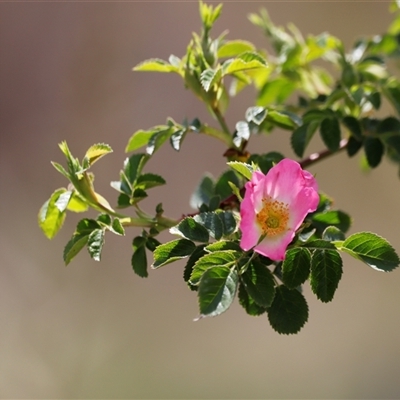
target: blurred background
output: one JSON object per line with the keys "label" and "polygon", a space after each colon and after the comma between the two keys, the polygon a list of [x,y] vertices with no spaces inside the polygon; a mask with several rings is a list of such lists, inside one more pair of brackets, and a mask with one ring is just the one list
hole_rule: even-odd
{"label": "blurred background", "polygon": [[[393,398],[400,397],[400,269],[386,275],[344,256],[344,273],[333,303],[321,304],[305,285],[305,293],[310,309],[309,321],[297,336],[283,336],[272,331],[266,316],[250,318],[236,302],[228,312],[216,318],[192,322],[197,315],[197,299],[182,280],[183,264],[176,263],[150,273],[148,280],[137,277],[130,268],[131,240],[139,231],[128,231],[126,238],[107,236],[101,264],[92,261],[84,250],[65,268],[61,254],[81,215],[69,214],[62,230],[50,243],[37,227],[38,209],[55,189],[66,185],[65,179],[50,165],[50,160],[65,163],[57,143],[66,139],[73,154],[81,158],[88,147],[97,142],[109,143],[115,151],[95,165],[96,189],[113,203],[118,195],[108,184],[117,178],[123,162],[125,144],[134,131],[164,123],[168,115],[179,122],[196,117],[212,122],[197,99],[185,90],[178,75],[131,72],[133,66],[150,57],[167,59],[171,53],[182,57],[193,31],[199,31],[198,2],[154,2],[34,2],[0,4],[0,113],[1,120],[0,167],[0,397],[5,398]],[[304,35],[327,31],[343,40],[348,48],[360,36],[382,33],[391,20],[387,2],[250,2],[227,2],[213,32],[215,37],[228,27],[230,39],[246,39],[261,47],[268,47],[262,33],[248,21],[247,15],[265,6],[276,24],[295,23]],[[348,159],[344,153],[312,167],[321,189],[335,198],[335,206],[354,216],[352,232],[368,230],[381,234],[400,252],[399,182],[396,168],[387,162],[367,176],[358,169],[358,159]],[[174,217],[190,212],[189,197],[205,170],[217,177],[225,168],[222,143],[191,134],[178,154],[166,146],[147,164],[147,172],[161,173],[169,185],[153,190],[145,206],[150,211],[161,200],[168,215]],[[277,132],[271,136],[255,138],[250,144],[250,150],[261,152],[276,150],[293,157],[287,132]],[[254,92],[250,88],[233,100],[227,118],[230,127],[243,118],[246,108],[253,105]],[[317,141],[312,150],[322,147]]]}

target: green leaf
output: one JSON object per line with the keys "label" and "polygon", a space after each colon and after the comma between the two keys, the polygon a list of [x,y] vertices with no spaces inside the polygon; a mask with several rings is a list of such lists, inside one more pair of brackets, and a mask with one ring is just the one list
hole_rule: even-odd
{"label": "green leaf", "polygon": [[294,114],[292,114],[288,112],[282,112],[274,110],[269,110],[266,116],[266,120],[281,128],[291,130],[297,128],[300,124],[301,126],[301,120]]}
{"label": "green leaf", "polygon": [[206,228],[199,223],[192,217],[188,217],[183,219],[179,224],[173,227],[169,230],[171,234],[176,234],[181,236],[187,239],[199,242],[209,242],[209,234]]}
{"label": "green leaf", "polygon": [[360,123],[355,117],[351,116],[345,116],[342,122],[351,133],[353,137],[359,140],[357,141],[361,141],[363,137],[362,132],[361,124]]}
{"label": "green leaf", "polygon": [[248,294],[259,306],[267,308],[271,306],[275,293],[275,283],[274,279],[270,270],[261,263],[254,260],[250,264],[246,270],[241,276],[242,281],[245,287]]}
{"label": "green leaf", "polygon": [[140,175],[143,168],[145,164],[149,158],[149,156],[143,153],[134,154],[125,160],[124,164],[123,173],[121,176],[121,181],[126,183],[127,187],[121,187],[122,191],[127,194],[132,195],[132,189],[136,181]]}
{"label": "green leaf", "polygon": [[266,312],[268,310],[265,308],[260,306],[255,302],[253,298],[250,297],[243,283],[241,281],[239,285],[238,296],[239,302],[249,315],[254,316],[258,316]]}
{"label": "green leaf", "polygon": [[68,242],[64,249],[63,255],[63,259],[65,263],[65,265],[68,265],[71,261],[87,243],[89,235],[86,233],[82,234],[74,234],[70,240]]}
{"label": "green leaf", "polygon": [[210,200],[214,194],[214,181],[209,175],[205,175],[202,179],[192,195],[190,201],[190,206],[195,209],[199,208],[203,204],[209,205]]}
{"label": "green leaf", "polygon": [[235,296],[238,283],[238,279],[237,272],[227,267],[222,267],[218,268],[213,268],[206,270],[200,281],[198,292],[198,296],[200,312],[200,318],[217,316],[227,310],[232,303]]}
{"label": "green leaf", "polygon": [[219,47],[217,55],[218,55],[218,58],[231,57],[233,57],[245,52],[251,52],[255,50],[254,45],[251,43],[247,41],[241,40],[232,40],[226,42]]}
{"label": "green leaf", "polygon": [[329,226],[323,231],[322,235],[322,239],[324,240],[331,241],[341,241],[345,240],[345,236],[343,232],[341,230],[334,226]]}
{"label": "green leaf", "polygon": [[240,121],[236,123],[236,129],[233,138],[233,142],[236,147],[240,148],[241,145],[245,142],[249,140],[250,136],[250,129],[248,123],[244,121]]}
{"label": "green leaf", "polygon": [[149,173],[139,175],[136,181],[135,186],[136,188],[140,188],[144,190],[158,186],[164,185],[167,182],[160,176],[155,174]]}
{"label": "green leaf", "polygon": [[125,235],[125,231],[123,226],[119,218],[114,218],[113,222],[112,223],[112,231],[116,234],[123,236]]}
{"label": "green leaf", "polygon": [[[184,269],[183,277],[185,282],[187,282],[188,285],[191,290],[196,290],[199,288],[196,286],[191,284],[190,282],[190,278],[193,271],[194,266],[197,261],[205,255],[207,254],[205,250],[206,245],[204,244],[200,244],[202,245],[197,246],[189,258]],[[215,242],[218,243],[220,242]]]}
{"label": "green leaf", "polygon": [[379,271],[389,272],[398,267],[400,262],[399,257],[393,248],[387,240],[371,232],[361,232],[352,235],[347,238],[339,249],[346,252],[355,258],[362,261],[371,267]]}
{"label": "green leaf", "polygon": [[101,253],[104,243],[104,230],[102,229],[94,229],[89,235],[87,245],[89,253],[92,259],[96,261],[100,261],[101,259]]}
{"label": "green leaf", "polygon": [[207,254],[198,260],[195,264],[190,278],[190,282],[195,285],[198,284],[201,278],[205,271],[211,268],[217,267],[218,269],[221,267],[225,267],[229,269],[231,267],[236,263],[239,255],[238,253],[232,250],[226,250],[222,251],[217,251]]}
{"label": "green leaf", "polygon": [[354,136],[350,136],[347,143],[346,150],[349,157],[351,157],[355,155],[361,149],[363,145],[363,142],[357,139],[356,140]]}
{"label": "green leaf", "polygon": [[[211,236],[217,240],[221,239],[224,233],[224,227],[222,222],[217,213],[213,212],[204,212],[206,213],[201,213],[195,216],[194,220],[202,226],[208,231]],[[208,233],[207,235],[207,242],[208,240]]]}
{"label": "green leaf", "polygon": [[159,129],[155,130],[153,134],[148,142],[146,149],[146,153],[151,156],[154,152],[158,150],[164,142],[170,138],[175,131],[172,127],[166,127],[168,128],[160,127]]}
{"label": "green leaf", "polygon": [[263,107],[257,106],[253,107],[249,107],[246,111],[245,115],[246,121],[250,123],[252,122],[257,125],[259,126],[265,119],[267,115],[268,111],[268,110]]}
{"label": "green leaf", "polygon": [[342,275],[342,260],[339,253],[335,250],[315,250],[312,256],[310,280],[311,288],[312,290],[322,302],[328,302],[332,300]]}
{"label": "green leaf", "polygon": [[335,245],[334,245],[329,241],[324,240],[320,239],[316,239],[308,242],[301,246],[312,250],[334,250],[336,249]]}
{"label": "green leaf", "polygon": [[72,197],[71,197],[67,207],[67,210],[78,213],[87,211],[89,207],[87,202],[75,191],[72,192]]}
{"label": "green leaf", "polygon": [[179,72],[179,68],[176,67],[161,59],[156,58],[152,58],[144,61],[137,65],[133,68],[133,71],[138,71],[159,72],[166,72],[164,73],[173,72]]}
{"label": "green leaf", "polygon": [[129,140],[127,145],[125,149],[125,152],[129,152],[134,151],[142,147],[147,145],[150,139],[153,135],[154,134],[154,130],[139,130],[135,132],[134,132],[130,139]]}
{"label": "green leaf", "polygon": [[242,250],[239,244],[239,243],[228,240],[222,240],[207,245],[204,249],[208,252],[213,252],[227,250],[233,250],[239,253],[243,251]]}
{"label": "green leaf", "polygon": [[51,163],[56,170],[60,173],[66,178],[69,180],[70,180],[70,174],[65,170],[63,166],[58,163],[51,161]]}
{"label": "green leaf", "polygon": [[320,128],[320,133],[323,141],[330,151],[334,152],[338,150],[340,146],[341,135],[339,123],[336,118],[326,118],[322,120]]}
{"label": "green leaf", "polygon": [[237,175],[234,171],[230,170],[227,170],[219,177],[215,184],[215,194],[219,195],[221,199],[225,199],[232,195],[232,190],[230,184],[229,186],[229,182],[233,183],[234,185],[239,186],[240,182]]}
{"label": "green leaf", "polygon": [[148,277],[146,249],[145,245],[147,241],[145,237],[138,236],[133,239],[132,248],[133,246],[133,252],[131,260],[131,264],[134,271],[138,276],[143,277]]}
{"label": "green leaf", "polygon": [[[58,208],[57,202],[64,193],[69,192],[64,188],[60,188],[55,191],[48,200],[44,203],[39,212],[38,217],[38,223],[43,232],[48,239],[52,239],[58,232],[61,228],[64,222],[66,216],[64,206],[66,202],[62,201],[62,207],[60,203]],[[64,210],[60,211],[60,208]]]}
{"label": "green leaf", "polygon": [[173,133],[170,138],[170,143],[174,150],[179,151],[181,147],[183,141],[188,131],[187,129],[179,129]]}
{"label": "green leaf", "polygon": [[308,305],[303,295],[298,290],[289,290],[285,285],[281,285],[276,288],[275,296],[270,308],[267,309],[268,317],[270,324],[275,331],[281,334],[297,334],[308,320]]}
{"label": "green leaf", "polygon": [[231,161],[227,163],[230,167],[242,175],[249,180],[251,180],[252,175],[254,171],[253,167],[250,165],[242,162],[236,161]]}
{"label": "green leaf", "polygon": [[221,219],[223,226],[223,237],[231,235],[236,229],[237,223],[237,222],[232,212],[230,211],[224,211],[218,210],[217,213],[218,217]]}
{"label": "green leaf", "polygon": [[211,69],[207,69],[202,72],[200,77],[200,81],[202,85],[206,92],[208,92],[214,85],[219,83],[221,79],[222,75],[221,69],[219,66],[216,70]]}
{"label": "green leaf", "polygon": [[366,157],[368,164],[371,168],[375,168],[376,167],[380,164],[384,151],[384,147],[380,139],[371,137],[367,137],[364,143],[364,149]]}
{"label": "green leaf", "polygon": [[92,145],[87,151],[84,158],[88,164],[88,167],[92,165],[98,160],[105,155],[110,153],[114,150],[108,145],[103,143],[99,143],[99,144]]}
{"label": "green leaf", "polygon": [[311,123],[306,123],[302,125],[293,131],[291,138],[291,145],[295,153],[299,157],[303,157],[305,150],[313,136],[317,128],[318,123],[313,122]]}
{"label": "green leaf", "polygon": [[224,62],[222,66],[222,74],[225,75],[232,74],[241,71],[248,70],[256,68],[264,68],[267,66],[266,62],[259,54],[251,52],[245,52],[233,59],[230,59]]}
{"label": "green leaf", "polygon": [[351,225],[351,217],[346,213],[340,210],[331,210],[323,213],[318,213],[313,215],[312,218],[313,226],[317,228],[321,232],[329,226],[335,226],[343,232],[347,232]]}
{"label": "green leaf", "polygon": [[191,241],[186,239],[177,239],[164,244],[162,244],[155,249],[153,255],[154,261],[151,267],[155,269],[180,259],[190,256],[193,252],[197,246]]}
{"label": "green leaf", "polygon": [[285,258],[282,265],[282,276],[284,284],[290,289],[294,289],[301,285],[307,280],[310,273],[311,261],[311,255],[310,251],[306,248],[296,247],[286,251]]}

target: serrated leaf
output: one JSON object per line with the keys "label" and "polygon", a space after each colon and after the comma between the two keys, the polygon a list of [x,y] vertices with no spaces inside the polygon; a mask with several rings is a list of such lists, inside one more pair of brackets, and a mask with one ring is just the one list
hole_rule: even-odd
{"label": "serrated leaf", "polygon": [[73,192],[69,190],[65,191],[66,192],[61,193],[55,203],[55,207],[57,207],[60,212],[64,212],[68,207],[68,206],[73,194]]}
{"label": "serrated leaf", "polygon": [[243,283],[241,281],[239,285],[238,296],[239,302],[242,307],[246,310],[247,314],[248,314],[252,316],[257,316],[261,315],[267,311],[267,309],[258,305],[254,300],[254,299],[250,297]]}
{"label": "serrated leaf", "polygon": [[346,150],[349,157],[351,157],[355,155],[361,149],[363,145],[362,141],[359,141],[359,140],[352,136],[350,136],[347,143]]}
{"label": "serrated leaf", "polygon": [[239,244],[239,243],[227,240],[222,240],[210,244],[205,247],[206,252],[211,252],[227,250],[233,250],[239,253],[243,251],[242,250]]}
{"label": "serrated leaf", "polygon": [[230,196],[232,195],[232,190],[230,184],[229,186],[229,182],[233,183],[234,185],[239,186],[240,184],[239,178],[235,172],[231,170],[227,170],[218,178],[215,184],[215,194],[219,195],[221,199],[225,199]]}
{"label": "serrated leaf", "polygon": [[222,74],[225,75],[232,74],[236,72],[257,68],[264,68],[267,66],[266,62],[259,54],[251,52],[245,52],[233,59],[228,60],[223,63],[222,68]]}
{"label": "serrated leaf", "polygon": [[375,168],[376,167],[380,164],[384,151],[384,147],[380,139],[371,137],[367,137],[364,143],[364,149],[366,157],[368,164],[371,168]]}
{"label": "serrated leaf", "polygon": [[143,277],[148,277],[147,265],[146,246],[145,248],[146,241],[145,237],[138,236],[133,239],[132,248],[133,246],[133,252],[131,260],[131,264],[134,271],[138,276]]}
{"label": "serrated leaf", "polygon": [[276,288],[275,296],[273,301],[271,307],[267,309],[268,317],[270,324],[275,331],[281,334],[297,334],[308,320],[308,305],[303,295],[298,290],[289,290],[285,285],[281,285]]}
{"label": "serrated leaf", "polygon": [[233,57],[245,52],[247,52],[255,50],[254,45],[251,43],[247,41],[241,40],[232,40],[226,42],[220,46],[217,53],[219,59],[220,58],[229,57]]}
{"label": "serrated leaf", "polygon": [[216,268],[225,267],[229,268],[235,264],[239,255],[238,253],[232,250],[226,250],[222,251],[217,251],[205,255],[196,262],[193,269],[190,279],[190,282],[195,285],[198,284],[201,278],[205,271],[211,268],[218,267]]}
{"label": "serrated leaf", "polygon": [[230,211],[222,211],[218,210],[217,213],[218,217],[221,219],[223,226],[223,236],[225,237],[230,235],[236,230],[237,222],[232,212]]}
{"label": "serrated leaf", "polygon": [[227,267],[223,267],[219,268],[212,268],[207,270],[202,276],[198,290],[198,295],[200,314],[199,318],[206,317],[211,317],[219,315],[228,309],[232,303],[235,296],[238,283],[238,279],[237,272]]}
{"label": "serrated leaf", "polygon": [[230,167],[242,175],[249,180],[251,180],[252,175],[254,171],[251,165],[242,162],[236,161],[231,161],[227,163]]}
{"label": "serrated leaf", "polygon": [[217,84],[220,80],[222,76],[222,73],[220,68],[214,69],[216,70],[211,69],[207,69],[202,72],[200,77],[200,81],[205,91],[207,92],[212,88],[214,84]]}
{"label": "serrated leaf", "polygon": [[179,72],[179,68],[176,67],[161,59],[156,58],[152,58],[144,61],[137,65],[133,68],[133,71],[138,71],[159,72],[166,72],[164,73],[173,72]]}
{"label": "serrated leaf", "polygon": [[342,122],[355,138],[359,141],[361,141],[363,136],[362,134],[362,130],[360,122],[354,117],[352,116],[345,116]]}
{"label": "serrated leaf", "polygon": [[288,112],[282,112],[275,110],[269,110],[267,114],[265,119],[270,122],[284,129],[288,129],[291,130],[297,128],[300,124],[301,126],[301,119],[294,114],[292,114]]}
{"label": "serrated leaf", "polygon": [[150,130],[139,130],[133,133],[133,134],[129,140],[125,150],[126,154],[128,152],[134,151],[142,147],[147,145],[150,139],[153,135],[155,133],[154,129]]}
{"label": "serrated leaf", "polygon": [[[223,224],[221,220],[215,212],[206,212],[198,214],[194,217],[194,220],[201,225],[208,231],[211,236],[217,240],[221,239],[224,233],[224,228]],[[208,240],[208,234],[207,236],[207,242]]]}
{"label": "serrated leaf", "polygon": [[190,279],[195,263],[202,257],[207,254],[205,250],[206,244],[202,244],[196,247],[196,248],[190,256],[188,260],[184,269],[183,277],[185,282],[187,282],[188,285],[191,290],[197,290],[197,286],[193,285],[190,283]]}
{"label": "serrated leaf", "polygon": [[242,144],[244,142],[248,141],[250,137],[250,129],[248,123],[244,121],[240,121],[236,123],[236,130],[233,137],[233,142],[235,146],[239,148]]}
{"label": "serrated leaf", "polygon": [[140,188],[144,190],[158,186],[164,185],[167,182],[159,175],[158,175],[150,173],[139,175],[135,183],[135,188]]}
{"label": "serrated leaf", "polygon": [[183,258],[190,256],[193,252],[197,246],[191,241],[186,239],[177,239],[161,245],[156,248],[153,253],[154,261],[151,267],[155,269],[170,263]]}
{"label": "serrated leaf", "polygon": [[102,229],[95,229],[89,234],[88,239],[87,245],[89,253],[92,259],[96,261],[100,261],[101,259],[101,253],[104,243],[104,230]]}
{"label": "serrated leaf", "polygon": [[68,242],[64,249],[63,255],[63,259],[65,263],[65,265],[68,265],[72,260],[87,243],[89,235],[87,234],[74,234],[70,240]]}
{"label": "serrated leaf", "polygon": [[301,285],[307,280],[310,273],[311,263],[311,255],[310,251],[306,248],[297,247],[287,250],[285,254],[285,258],[282,265],[282,278],[285,285],[290,289],[294,289]]}
{"label": "serrated leaf", "polygon": [[77,233],[82,234],[84,233],[89,234],[94,230],[99,228],[100,226],[97,221],[93,219],[87,219],[87,218],[80,220],[77,225],[76,232]]}
{"label": "serrated leaf", "polygon": [[154,152],[160,148],[163,143],[171,137],[175,130],[171,127],[167,127],[166,129],[160,129],[156,130],[150,138],[147,144],[146,151],[147,154],[151,156]]}
{"label": "serrated leaf", "polygon": [[315,239],[304,244],[302,247],[305,247],[311,250],[334,250],[337,248],[330,242],[325,240],[319,239]]}
{"label": "serrated leaf", "polygon": [[172,134],[170,138],[170,143],[174,150],[179,151],[181,147],[183,141],[188,131],[187,129],[179,129]]}
{"label": "serrated leaf", "polygon": [[361,232],[352,235],[347,238],[340,249],[346,252],[352,256],[362,261],[371,267],[379,271],[389,272],[398,267],[400,262],[399,257],[388,241],[380,236],[370,232]]}
{"label": "serrated leaf", "polygon": [[171,234],[176,234],[181,236],[187,239],[198,242],[209,242],[209,234],[206,228],[199,223],[192,217],[188,217],[183,219],[179,224],[173,227],[169,230]]}
{"label": "serrated leaf", "polygon": [[339,123],[336,118],[326,118],[322,120],[320,127],[320,133],[323,141],[329,150],[333,152],[337,151],[340,146],[341,135]]}
{"label": "serrated leaf", "polygon": [[347,232],[351,225],[351,220],[350,216],[346,213],[340,210],[331,210],[326,212],[314,214],[312,218],[313,224],[316,228],[322,232],[326,227],[331,226],[335,226],[343,232]]}
{"label": "serrated leaf", "polygon": [[254,260],[250,264],[246,270],[241,276],[242,281],[249,295],[259,306],[267,308],[271,306],[275,293],[275,283],[274,279],[270,270],[261,263]]}
{"label": "serrated leaf", "polygon": [[123,226],[119,218],[114,218],[114,219],[112,222],[112,231],[117,234],[123,236],[125,235],[125,231]]}
{"label": "serrated leaf", "polygon": [[293,131],[291,138],[291,145],[293,150],[298,157],[303,157],[305,150],[313,136],[319,123],[313,122],[311,123],[306,123],[302,125]]}
{"label": "serrated leaf", "polygon": [[85,155],[85,158],[90,166],[92,165],[98,160],[105,155],[110,153],[114,150],[108,145],[104,143],[100,143],[98,144],[92,145],[87,151]]}
{"label": "serrated leaf", "polygon": [[337,250],[315,250],[312,256],[311,265],[310,283],[312,291],[316,294],[317,298],[323,302],[328,302],[332,300],[342,275],[342,260]]}
{"label": "serrated leaf", "polygon": [[64,222],[66,216],[65,213],[65,208],[61,212],[56,204],[59,199],[63,194],[68,191],[64,188],[60,188],[55,191],[48,200],[44,203],[39,212],[38,217],[38,223],[43,232],[48,239],[52,239],[58,232],[61,228]]}
{"label": "serrated leaf", "polygon": [[[132,188],[137,179],[140,175],[143,168],[145,164],[149,158],[149,156],[143,153],[135,154],[125,159],[124,164],[123,174],[121,174],[121,188],[122,192],[131,194]],[[125,183],[125,186],[122,185]]]}
{"label": "serrated leaf", "polygon": [[81,212],[87,211],[89,207],[87,202],[75,191],[74,191],[67,206],[67,210],[78,213]]}
{"label": "serrated leaf", "polygon": [[331,241],[341,241],[345,240],[345,234],[341,230],[334,226],[329,226],[323,231],[322,235],[322,239],[324,240]]}

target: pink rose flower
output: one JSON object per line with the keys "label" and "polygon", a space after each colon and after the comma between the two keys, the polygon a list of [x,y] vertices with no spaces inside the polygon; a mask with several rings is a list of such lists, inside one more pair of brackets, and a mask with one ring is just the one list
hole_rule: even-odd
{"label": "pink rose flower", "polygon": [[242,235],[240,245],[243,250],[247,251],[254,247],[254,251],[276,261],[284,260],[287,247],[293,239],[296,231],[300,226],[308,213],[315,211],[319,202],[318,188],[317,183],[312,174],[302,169],[299,163],[290,159],[283,159],[268,171],[266,175],[259,171],[254,172],[251,180],[245,186],[246,192],[240,207],[241,220],[239,225]]}

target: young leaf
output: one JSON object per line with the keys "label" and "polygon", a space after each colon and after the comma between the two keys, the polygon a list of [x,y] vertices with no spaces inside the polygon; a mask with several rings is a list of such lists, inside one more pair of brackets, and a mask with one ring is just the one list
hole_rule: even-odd
{"label": "young leaf", "polygon": [[100,261],[101,259],[101,253],[104,243],[104,230],[102,229],[94,229],[90,234],[88,238],[88,242],[87,245],[89,253],[92,259],[96,261]]}
{"label": "young leaf", "polygon": [[144,61],[137,65],[133,68],[133,71],[138,71],[159,72],[166,72],[164,73],[173,72],[179,72],[179,68],[175,66],[170,64],[163,60],[161,59],[153,58]]}
{"label": "young leaf", "polygon": [[328,302],[332,300],[342,275],[342,260],[339,254],[336,250],[315,250],[312,256],[311,267],[310,282],[312,290],[322,302]]}
{"label": "young leaf", "polygon": [[241,162],[235,161],[231,161],[227,163],[230,167],[242,175],[249,180],[250,180],[254,171],[251,165]]}
{"label": "young leaf", "polygon": [[63,255],[63,259],[65,263],[65,265],[68,265],[71,261],[87,243],[89,235],[90,234],[83,233],[85,234],[74,234],[70,240],[68,242],[64,249]]}
{"label": "young leaf", "polygon": [[145,246],[146,242],[146,238],[141,236],[133,238],[132,248],[133,246],[133,252],[131,260],[131,264],[134,271],[138,276],[143,277],[148,277],[147,264],[146,248]]}
{"label": "young leaf", "polygon": [[251,52],[255,50],[254,46],[252,43],[242,40],[232,40],[226,42],[219,47],[217,55],[218,55],[218,58],[231,57],[233,57],[245,52]]}
{"label": "young leaf", "polygon": [[153,135],[154,133],[154,129],[150,130],[139,130],[133,133],[133,134],[129,140],[125,150],[126,154],[128,152],[134,151],[148,144],[148,143],[150,139]]}
{"label": "young leaf", "polygon": [[191,241],[186,239],[177,239],[161,245],[156,248],[153,253],[154,261],[151,267],[155,269],[170,263],[183,258],[190,256],[193,252],[197,246]]}
{"label": "young leaf", "polygon": [[188,217],[183,219],[179,224],[173,227],[169,230],[171,234],[176,234],[181,236],[187,239],[199,242],[209,242],[209,234],[206,228],[200,224],[192,217]]}
{"label": "young leaf", "polygon": [[287,112],[281,112],[274,110],[269,110],[266,116],[266,120],[283,129],[286,129],[291,130],[296,128],[301,125],[302,121],[294,114]]}
{"label": "young leaf", "polygon": [[200,78],[201,83],[206,92],[207,92],[212,88],[214,84],[218,84],[222,76],[221,68],[219,67],[215,70],[211,69],[207,69],[202,72]]}
{"label": "young leaf", "polygon": [[242,281],[244,285],[249,296],[260,306],[266,308],[270,307],[275,295],[275,284],[274,279],[270,270],[261,263],[254,260],[250,264],[246,270],[241,276]]}
{"label": "young leaf", "polygon": [[355,258],[362,261],[371,267],[379,271],[389,272],[398,267],[400,262],[399,257],[389,242],[385,239],[371,232],[361,232],[349,236],[343,243],[340,249],[346,252]]}
{"label": "young leaf", "polygon": [[[60,208],[57,206],[57,202],[63,194],[69,192],[64,188],[59,188],[51,195],[50,199],[45,202],[41,208],[38,215],[38,223],[43,232],[48,239],[52,239],[58,232],[61,228],[64,222],[66,216],[65,211],[66,206],[64,201],[61,201]],[[59,209],[62,208],[62,211]],[[70,198],[70,194],[68,197]]]}
{"label": "young leaf", "polygon": [[109,145],[103,143],[99,143],[99,144],[92,145],[87,151],[84,158],[88,164],[88,167],[92,165],[98,160],[105,155],[110,153],[113,151]]}
{"label": "young leaf", "polygon": [[219,268],[211,268],[206,271],[201,278],[198,291],[198,295],[200,314],[199,318],[216,316],[227,310],[231,304],[235,296],[238,283],[238,278],[236,270],[232,270],[227,267],[221,267]]}
{"label": "young leaf", "polygon": [[240,121],[236,123],[236,130],[233,138],[233,142],[235,146],[239,148],[242,144],[244,142],[248,141],[250,137],[250,131],[248,123],[244,121]]}
{"label": "young leaf", "polygon": [[337,151],[340,146],[341,135],[339,123],[337,119],[328,117],[322,120],[320,128],[320,132],[322,139],[329,150],[333,152]]}
{"label": "young leaf", "polygon": [[301,285],[307,280],[310,273],[311,263],[311,252],[306,248],[296,247],[286,251],[285,258],[282,265],[282,278],[285,285],[290,289],[294,289]]}
{"label": "young leaf", "polygon": [[275,296],[273,301],[271,307],[267,309],[268,317],[270,324],[275,331],[281,334],[293,334],[298,333],[307,321],[308,319],[308,305],[303,295],[297,290],[289,290],[285,285],[281,285],[276,288]]}
{"label": "young leaf", "polygon": [[112,227],[111,225],[112,230],[115,234],[123,236],[125,235],[125,231],[123,226],[119,218],[114,218],[114,219],[112,222]]}

